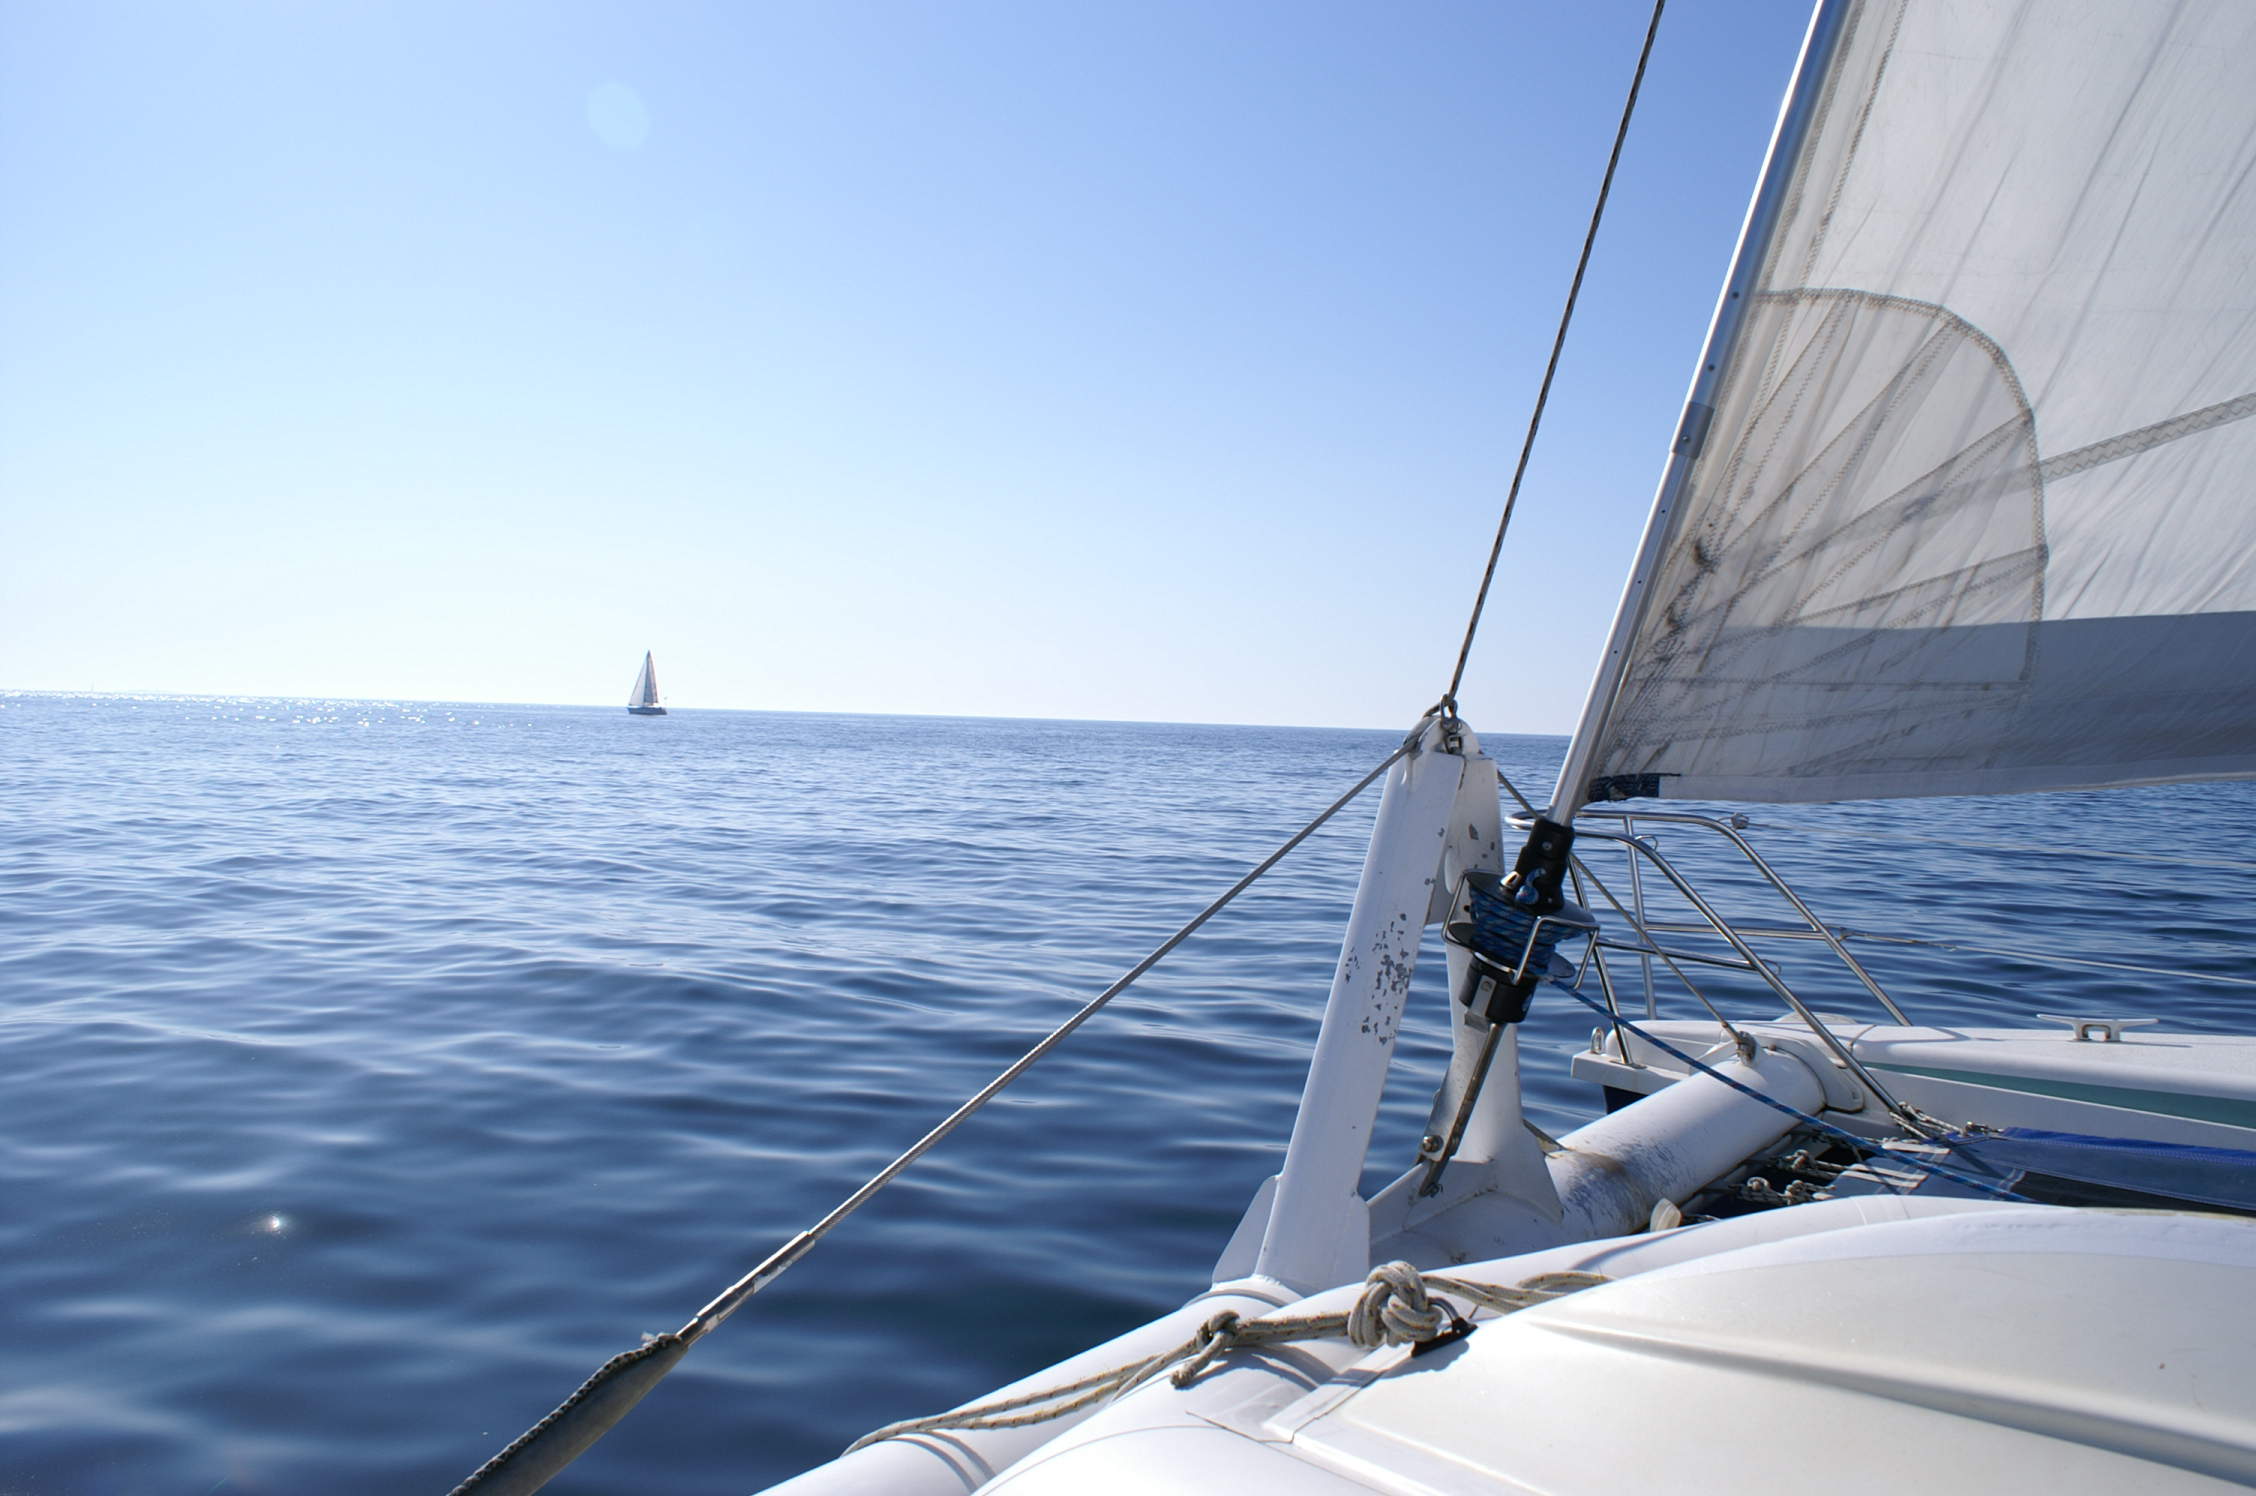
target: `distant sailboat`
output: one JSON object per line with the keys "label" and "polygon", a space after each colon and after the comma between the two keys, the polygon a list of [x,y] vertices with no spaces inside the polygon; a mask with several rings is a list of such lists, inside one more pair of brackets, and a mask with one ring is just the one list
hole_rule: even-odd
{"label": "distant sailboat", "polygon": [[668,714],[660,702],[652,655],[646,651],[646,656],[632,688],[627,708],[630,714],[648,716],[662,716]]}

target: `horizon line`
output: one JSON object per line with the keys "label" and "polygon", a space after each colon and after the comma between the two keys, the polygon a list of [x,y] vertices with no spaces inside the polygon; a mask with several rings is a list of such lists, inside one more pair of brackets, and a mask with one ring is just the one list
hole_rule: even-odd
{"label": "horizon line", "polygon": [[[92,690],[0,686],[0,700],[22,697],[89,700],[330,703],[397,707],[558,710],[627,713],[624,704],[615,707],[597,703],[451,699],[404,696],[361,696],[315,693],[201,692],[154,690]],[[678,706],[667,704],[667,714],[725,714],[992,722],[1063,723],[1098,726],[1208,727],[1356,733],[1398,732],[1400,728],[1278,722],[1234,722],[1164,719],[758,707]],[[1475,728],[1482,736],[1506,738],[1565,738],[1567,733],[1487,731]]]}

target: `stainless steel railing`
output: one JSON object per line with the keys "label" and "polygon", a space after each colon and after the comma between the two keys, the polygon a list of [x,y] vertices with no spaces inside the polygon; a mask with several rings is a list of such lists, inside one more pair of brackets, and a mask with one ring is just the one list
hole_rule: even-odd
{"label": "stainless steel railing", "polygon": [[[1683,970],[1686,964],[1721,968],[1753,976],[1783,1000],[1814,1036],[1884,1107],[1917,1131],[1926,1120],[1893,1097],[1790,984],[1776,964],[1765,960],[1750,943],[1754,929],[1744,929],[1727,919],[1659,850],[1654,839],[1637,835],[1637,822],[1697,827],[1722,836],[1762,881],[1785,901],[1804,923],[1784,928],[1795,938],[1821,940],[1897,1023],[1909,1026],[1909,1018],[1839,939],[1728,821],[1682,812],[1636,812],[1586,809],[1577,815],[1578,842],[1603,841],[1621,847],[1629,860],[1631,901],[1624,904],[1578,854],[1570,868],[1580,900],[1594,889],[1629,924],[1636,937],[1632,942],[1600,935],[1591,940],[1585,959],[1597,976],[1616,1024],[1616,1039],[1626,1060],[1632,1052],[1619,1026],[1620,995],[1604,959],[1607,950],[1638,955],[1644,975],[1648,1017],[1658,1012],[1650,962],[1660,960],[1738,1042],[1747,1041]],[[1659,930],[1647,915],[1642,868],[1648,864],[1698,915],[1702,923],[1674,922]],[[1729,946],[1733,955],[1723,957],[1659,943],[1658,934],[1713,934]],[[1607,830],[1590,822],[1618,822],[1620,830]]]}
{"label": "stainless steel railing", "polygon": [[[1912,1026],[1904,1010],[1849,948],[1848,942],[2005,958],[2068,973],[2120,972],[2167,980],[2256,988],[2256,979],[2211,971],[2184,970],[2050,951],[2001,948],[1922,927],[1914,934],[1883,933],[1824,922],[1742,834],[1751,824],[1744,815],[1717,816],[1678,811],[1592,806],[1577,812],[1578,849],[1616,848],[1623,854],[1626,876],[1617,892],[1579,852],[1570,864],[1576,898],[1627,935],[1600,932],[1589,941],[1574,976],[1576,987],[1594,974],[1612,1018],[1615,1046],[1626,1063],[1641,1064],[1621,1025],[1626,977],[1641,989],[1646,1018],[1660,1017],[1655,963],[1670,973],[1744,1051],[1753,1045],[1694,978],[1695,970],[1752,980],[1781,1000],[1820,1043],[1901,1121],[1923,1131],[1925,1119],[1893,1099],[1815,1009],[1805,965],[1797,964],[1798,991],[1781,964],[1758,953],[1758,943],[1781,942],[1824,946],[1844,973],[1898,1025]],[[1711,863],[1699,867],[1700,878],[1734,897],[1767,893],[1776,901],[1769,913],[1743,918],[1728,916],[1661,849],[1653,831],[1664,826],[1692,833],[1728,853],[1722,880]],[[1682,907],[1655,914],[1654,895],[1673,894]],[[2003,851],[2077,850],[1967,845]],[[1525,830],[1533,813],[1511,816],[1511,823]],[[1636,966],[1618,971],[1625,957],[1635,957]],[[2256,869],[2256,864],[2215,864]]]}

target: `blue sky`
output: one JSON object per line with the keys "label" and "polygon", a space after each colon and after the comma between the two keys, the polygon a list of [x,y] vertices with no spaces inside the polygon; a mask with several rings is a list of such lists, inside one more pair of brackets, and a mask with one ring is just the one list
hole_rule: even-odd
{"label": "blue sky", "polygon": [[[620,703],[645,647],[678,706],[1387,726],[1407,723],[1445,684],[1648,14],[1645,5],[1458,3],[492,3],[0,3],[0,688]],[[1477,727],[1565,732],[1579,708],[1808,14],[1800,2],[1674,0],[1463,699]]]}

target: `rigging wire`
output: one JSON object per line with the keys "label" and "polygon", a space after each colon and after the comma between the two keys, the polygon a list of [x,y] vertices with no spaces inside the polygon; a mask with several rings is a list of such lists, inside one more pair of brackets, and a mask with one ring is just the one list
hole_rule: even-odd
{"label": "rigging wire", "polygon": [[454,1489],[454,1496],[529,1496],[578,1457],[638,1403],[693,1345],[805,1255],[816,1243],[1057,1046],[1366,790],[1400,759],[1415,752],[1432,719],[1430,712],[1384,760],[1106,989],[1092,999],[808,1230],[799,1233],[704,1307],[679,1332],[647,1338],[644,1345],[609,1359],[573,1394]]}
{"label": "rigging wire", "polygon": [[1656,1],[1581,252],[1495,536],[1447,692],[1440,703],[1446,716],[1456,716],[1457,695],[1481,618],[1561,355],[1657,34],[1666,0]]}

